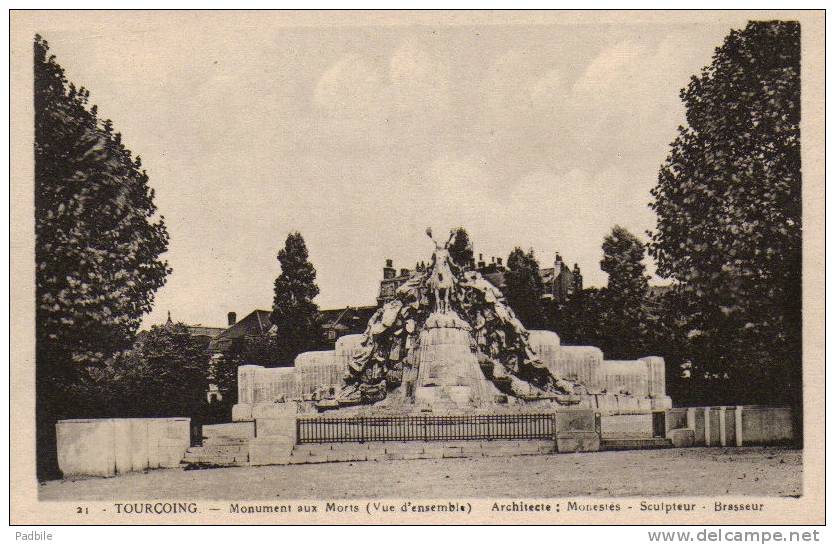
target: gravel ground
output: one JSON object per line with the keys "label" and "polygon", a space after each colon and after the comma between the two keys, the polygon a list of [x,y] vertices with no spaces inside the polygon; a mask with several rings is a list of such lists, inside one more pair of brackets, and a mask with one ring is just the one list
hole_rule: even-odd
{"label": "gravel ground", "polygon": [[714,496],[718,495],[799,496],[802,490],[802,451],[775,447],[745,447],[741,448],[696,448],[485,458],[339,463],[229,468],[187,471],[177,469],[152,471],[109,478],[68,479],[41,483],[40,500],[84,500],[91,501],[160,499],[228,500],[376,498],[383,497],[448,498],[610,496]]}

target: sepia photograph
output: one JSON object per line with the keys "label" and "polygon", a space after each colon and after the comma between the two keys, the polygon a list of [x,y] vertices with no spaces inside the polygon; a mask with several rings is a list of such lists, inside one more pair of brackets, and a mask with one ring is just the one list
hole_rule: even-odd
{"label": "sepia photograph", "polygon": [[41,11],[11,10],[11,485],[10,520],[18,524],[823,524],[824,517],[823,193],[824,11]]}

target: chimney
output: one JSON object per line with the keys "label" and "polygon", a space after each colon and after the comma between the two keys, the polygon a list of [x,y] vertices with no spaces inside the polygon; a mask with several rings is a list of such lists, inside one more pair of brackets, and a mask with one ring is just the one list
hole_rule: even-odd
{"label": "chimney", "polygon": [[408,268],[401,268],[400,271],[400,276],[408,276],[410,271],[409,270]]}
{"label": "chimney", "polygon": [[485,267],[485,263],[483,259],[483,254],[479,253],[478,258],[477,268],[479,269],[483,269]]}
{"label": "chimney", "polygon": [[393,266],[393,259],[386,259],[385,266],[383,270],[383,279],[389,279],[394,278],[396,274],[396,271]]}
{"label": "chimney", "polygon": [[561,257],[559,253],[557,251],[555,254],[554,268],[555,266],[555,274],[559,274],[562,269],[563,265],[563,262]]}
{"label": "chimney", "polygon": [[233,326],[236,322],[236,313],[234,312],[228,312],[227,317],[228,326]]}

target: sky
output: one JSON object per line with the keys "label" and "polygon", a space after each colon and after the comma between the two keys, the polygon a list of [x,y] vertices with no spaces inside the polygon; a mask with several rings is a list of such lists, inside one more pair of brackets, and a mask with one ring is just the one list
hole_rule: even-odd
{"label": "sky", "polygon": [[464,225],[474,242],[476,253],[505,258],[514,246],[533,249],[542,266],[549,266],[558,251],[570,266],[578,262],[587,286],[605,286],[606,276],[599,267],[603,237],[618,223],[642,238],[655,225],[649,195],[679,125],[686,123],[678,91],[706,64],[732,26],[728,24],[466,24],[415,24],[363,26],[361,22],[323,27],[274,24],[274,18],[219,16],[199,20],[174,16],[132,21],[128,14],[117,24],[42,31],[70,80],[89,89],[101,117],[111,119],[128,147],[141,157],[171,238],[166,258],[173,270],[143,325],[164,322],[168,310],[177,322],[223,326],[229,310],[241,317],[256,308],[270,309],[274,279],[281,272],[276,257],[289,231],[300,231],[307,243],[320,290],[320,308],[374,304],[385,259],[390,258],[399,269],[430,258],[432,246],[424,231],[430,225],[437,234]]}

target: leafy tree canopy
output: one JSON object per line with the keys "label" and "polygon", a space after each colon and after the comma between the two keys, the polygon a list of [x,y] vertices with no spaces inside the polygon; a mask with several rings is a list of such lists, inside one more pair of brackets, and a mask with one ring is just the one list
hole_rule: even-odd
{"label": "leafy tree canopy", "polygon": [[134,158],[109,120],[100,121],[95,106],[89,106],[89,92],[68,82],[63,69],[49,53],[48,43],[37,35],[34,43],[36,296],[38,364],[60,366],[71,362],[82,365],[100,364],[112,354],[130,346],[143,314],[150,310],[155,292],[163,285],[170,268],[158,257],[168,249],[168,234],[162,217],[155,219],[154,193],[138,156]]}
{"label": "leafy tree canopy", "polygon": [[38,476],[43,477],[57,473],[54,424],[55,419],[75,416],[79,408],[69,389],[85,378],[86,367],[104,365],[108,358],[130,347],[143,315],[151,309],[155,292],[163,285],[171,268],[159,257],[168,249],[168,234],[162,216],[157,217],[154,196],[138,155],[135,159],[110,121],[98,119],[96,106],[89,104],[89,91],[68,81],[63,69],[50,54],[47,41],[36,35],[33,42],[34,78],[34,154],[36,369]]}
{"label": "leafy tree canopy", "polygon": [[83,379],[69,388],[81,410],[92,417],[193,417],[200,412],[205,401],[209,359],[204,343],[190,335],[188,328],[183,323],[175,323],[154,327],[139,336],[133,349],[109,359],[105,365],[91,369]]}
{"label": "leafy tree canopy", "polygon": [[687,111],[687,126],[681,128],[659,173],[651,206],[658,216],[649,249],[657,262],[660,275],[678,280],[689,316],[688,333],[697,363],[707,375],[736,375],[736,380],[753,380],[763,385],[763,394],[778,383],[781,391],[799,391],[801,340],[801,239],[800,80],[800,27],[796,22],[751,22],[742,30],[733,30],[715,52],[712,62],[680,92]]}

